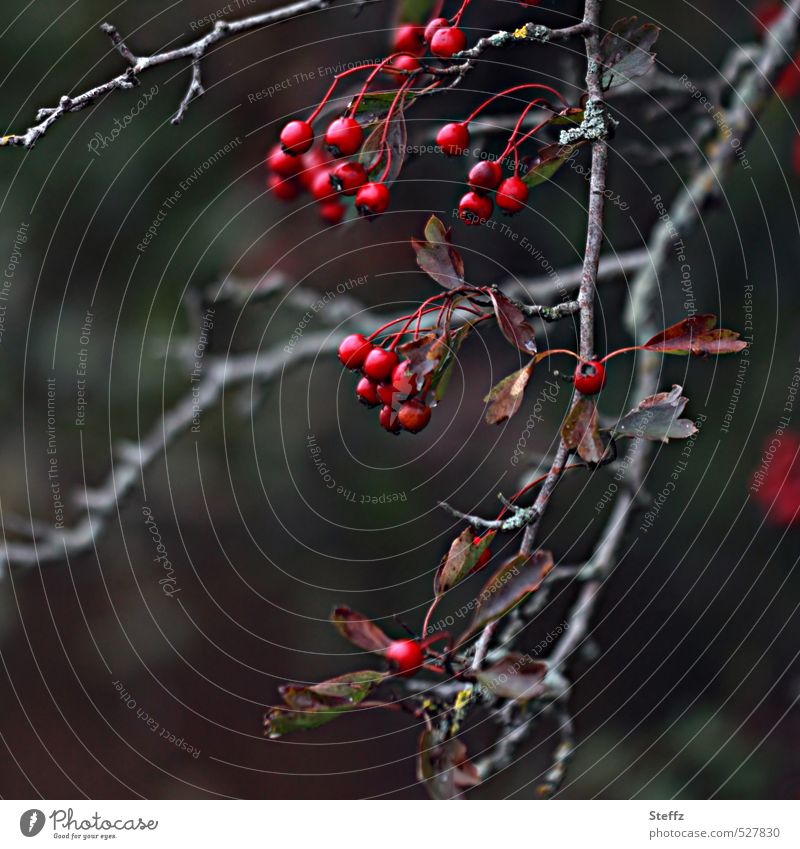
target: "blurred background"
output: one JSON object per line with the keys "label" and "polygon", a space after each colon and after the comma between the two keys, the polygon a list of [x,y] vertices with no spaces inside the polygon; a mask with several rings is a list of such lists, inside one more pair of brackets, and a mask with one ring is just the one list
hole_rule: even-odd
{"label": "blurred background", "polygon": [[[296,284],[321,296],[342,284],[369,311],[394,311],[436,293],[431,281],[418,271],[408,242],[433,211],[452,224],[472,282],[526,280],[581,261],[586,183],[576,168],[532,194],[532,209],[504,223],[533,247],[497,228],[467,228],[451,215],[464,188],[465,163],[429,154],[409,158],[383,217],[325,227],[307,196],[287,205],[265,190],[264,156],[287,117],[309,114],[339,69],[386,55],[397,13],[390,1],[360,6],[349,3],[225,41],[202,62],[207,91],[178,127],[169,124],[189,81],[184,62],[147,71],[136,90],[117,92],[55,124],[32,150],[0,150],[2,289],[0,503],[8,540],[24,541],[12,516],[72,524],[82,516],[74,496],[102,484],[123,453],[193,388],[194,351],[203,347],[201,370],[220,357],[283,349],[293,337],[322,340],[320,356],[287,361],[267,384],[245,380],[198,413],[197,427],[173,440],[110,515],[108,526],[86,553],[8,570],[0,582],[0,764],[0,796],[11,797],[423,798],[413,776],[418,723],[404,714],[366,709],[309,734],[266,740],[261,717],[284,681],[316,681],[377,663],[350,648],[326,621],[334,604],[348,604],[401,635],[395,616],[419,631],[430,598],[433,570],[460,526],[435,506],[440,499],[492,516],[498,489],[510,495],[553,447],[570,392],[565,386],[526,438],[527,461],[511,464],[527,413],[495,429],[483,423],[483,395],[520,360],[495,330],[468,342],[447,395],[424,434],[391,438],[353,398],[353,380],[332,354],[351,303],[338,297],[301,325],[306,308],[284,295]],[[695,310],[720,314],[722,325],[744,331],[752,307],[752,356],[742,378],[739,358],[664,362],[661,384],[684,384],[691,418],[706,417],[690,456],[650,529],[634,516],[619,565],[607,584],[590,652],[577,667],[572,702],[579,746],[562,794],[569,798],[787,798],[800,791],[797,639],[800,580],[796,570],[798,489],[792,414],[760,498],[749,487],[779,429],[798,363],[798,179],[793,163],[798,101],[787,95],[770,103],[716,207],[684,239]],[[121,72],[122,62],[97,27],[108,19],[140,55],[179,45],[206,31],[222,0],[123,3],[12,0],[4,5],[0,57],[3,132],[22,131],[39,109]],[[672,151],[697,137],[703,117],[679,94],[660,103],[646,94],[615,103],[621,123],[613,146],[606,254],[641,247],[658,219],[657,194],[667,202],[681,186],[688,164]],[[625,3],[608,0],[603,22],[636,13],[663,27],[657,47],[660,70],[705,86],[736,42],[758,40],[753,2]],[[411,143],[429,144],[442,121],[460,118],[499,87],[534,80],[556,85],[574,102],[582,66],[569,48],[528,46],[488,54],[455,92],[421,103],[407,114]],[[543,526],[543,544],[569,564],[589,554],[602,526],[606,477],[564,479]],[[470,39],[528,19],[563,26],[582,6],[572,0],[545,0],[538,9],[476,0],[462,21]],[[474,792],[476,796],[529,798],[554,745],[553,729],[544,724],[515,765]],[[599,351],[630,343],[621,320],[631,276],[606,281],[599,291]],[[229,280],[254,281],[285,279],[277,296],[217,303],[207,340],[197,320],[203,294]],[[687,314],[680,262],[672,260],[660,281],[659,321],[670,325]],[[601,406],[609,417],[629,408],[632,358],[618,358]],[[645,484],[654,500],[672,478],[683,446],[659,446]],[[565,583],[529,631],[532,645],[559,623],[578,588]],[[566,322],[541,328],[549,346],[573,345],[575,327]],[[268,8],[259,0],[233,0],[224,15],[232,19]],[[466,737],[473,754],[489,741],[479,721]],[[453,595],[453,611],[476,592],[474,582]],[[488,133],[485,148],[502,149],[501,136]]]}

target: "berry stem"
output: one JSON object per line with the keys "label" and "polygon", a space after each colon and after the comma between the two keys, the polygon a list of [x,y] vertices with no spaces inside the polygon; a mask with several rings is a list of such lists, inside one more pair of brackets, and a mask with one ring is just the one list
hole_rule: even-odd
{"label": "berry stem", "polygon": [[332,95],[336,87],[341,79],[352,74],[362,71],[366,68],[370,67],[374,67],[376,63],[366,65],[360,65],[342,72],[336,75],[333,82],[329,88],[325,95],[309,117],[308,123],[312,124]]}
{"label": "berry stem", "polygon": [[621,354],[638,351],[646,350],[644,346],[632,346],[618,349],[608,354],[599,361],[602,364],[608,360]]}
{"label": "berry stem", "polygon": [[[517,91],[531,89],[543,90],[553,94],[566,106],[567,104],[561,94],[554,89],[546,85],[537,83],[526,83],[517,85],[493,95],[482,103],[461,123],[467,125],[486,107],[501,97],[507,96]],[[544,100],[543,97],[538,100]]]}
{"label": "berry stem", "polygon": [[462,17],[471,0],[463,0],[462,5],[456,13],[451,20],[452,26],[458,26],[460,23]]}

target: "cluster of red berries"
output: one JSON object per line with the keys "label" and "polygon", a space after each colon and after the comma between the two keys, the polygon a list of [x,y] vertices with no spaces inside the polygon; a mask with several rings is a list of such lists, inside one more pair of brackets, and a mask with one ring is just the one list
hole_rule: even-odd
{"label": "cluster of red berries", "polygon": [[431,408],[423,401],[428,387],[418,385],[417,379],[408,371],[409,361],[401,361],[394,350],[375,345],[361,334],[351,334],[342,341],[338,349],[339,359],[345,367],[357,371],[362,375],[356,387],[357,400],[370,408],[380,406],[379,423],[388,432],[398,434],[401,430],[416,433],[424,429],[430,421]]}

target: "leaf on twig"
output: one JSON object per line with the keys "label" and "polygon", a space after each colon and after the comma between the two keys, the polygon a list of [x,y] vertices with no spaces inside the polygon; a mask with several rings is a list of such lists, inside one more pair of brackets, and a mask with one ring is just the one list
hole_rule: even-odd
{"label": "leaf on twig", "polygon": [[412,246],[415,252],[418,266],[440,285],[446,289],[458,288],[464,284],[464,265],[461,256],[451,243],[451,232],[436,215],[431,215],[426,224],[424,232],[425,241],[411,238]]}
{"label": "leaf on twig", "polygon": [[585,116],[585,110],[577,107],[566,107],[560,112],[555,114],[547,123],[554,125],[571,125],[576,126],[581,124]]}
{"label": "leaf on twig", "polygon": [[472,622],[466,632],[457,641],[459,645],[479,631],[486,625],[500,618],[522,601],[525,597],[539,589],[542,583],[554,566],[552,554],[546,551],[539,550],[530,555],[519,554],[507,561],[489,580],[477,598],[477,609]]}
{"label": "leaf on twig", "polygon": [[604,37],[600,46],[600,58],[604,69],[601,79],[601,85],[605,90],[621,85],[646,73],[654,66],[655,55],[651,50],[659,35],[661,29],[652,23],[639,24],[638,17],[632,16],[618,20]]}
{"label": "leaf on twig", "polygon": [[492,289],[489,294],[491,298],[500,329],[507,340],[519,350],[531,356],[537,352],[534,329],[527,321],[522,311],[502,293]]}
{"label": "leaf on twig", "polygon": [[312,686],[289,684],[280,687],[280,693],[286,705],[267,709],[264,718],[265,732],[272,740],[290,732],[315,728],[328,723],[343,713],[354,709],[387,677],[388,673],[366,670],[343,675]]}
{"label": "leaf on twig", "polygon": [[534,363],[531,363],[506,377],[493,387],[484,399],[489,405],[486,414],[486,421],[490,424],[497,424],[513,416],[520,408],[524,396],[524,392],[533,373]]}
{"label": "leaf on twig", "polygon": [[599,463],[606,451],[598,432],[596,403],[593,398],[581,396],[569,412],[562,426],[561,437],[566,447],[570,450],[576,450],[581,459],[588,463]]}
{"label": "leaf on twig", "polygon": [[383,183],[388,186],[396,179],[402,169],[403,164],[408,147],[406,123],[402,109],[396,109],[390,118],[379,121],[363,144],[359,157],[359,161],[367,170],[373,166],[378,169],[378,173],[382,173],[387,163],[387,156],[391,156],[388,169],[382,179]]}
{"label": "leaf on twig", "polygon": [[527,655],[516,653],[510,653],[501,660],[482,670],[475,673],[476,680],[497,697],[524,701],[540,697],[549,691],[544,682],[548,667],[546,661],[536,660]]}
{"label": "leaf on twig", "polygon": [[657,334],[641,347],[646,350],[667,354],[719,355],[739,352],[749,344],[739,339],[739,332],[721,328],[715,329],[717,318],[714,314],[702,314],[689,317],[669,327]]}
{"label": "leaf on twig", "polygon": [[455,737],[444,741],[433,731],[427,730],[421,735],[417,763],[418,780],[422,781],[432,799],[443,800],[455,799],[466,790],[479,784],[480,778],[477,769],[468,759],[465,745]]}
{"label": "leaf on twig", "polygon": [[343,637],[353,644],[366,651],[378,653],[383,653],[391,642],[391,640],[380,627],[363,615],[346,607],[342,606],[334,609],[331,617],[331,621]]}
{"label": "leaf on twig", "polygon": [[440,348],[436,348],[434,353],[439,353],[440,349],[442,356],[431,376],[430,388],[434,395],[436,401],[440,401],[444,395],[450,380],[454,366],[457,360],[457,356],[461,346],[473,328],[473,324],[468,322],[453,333],[447,332],[439,340]]}
{"label": "leaf on twig", "polygon": [[679,418],[688,402],[687,398],[682,396],[682,387],[675,384],[670,392],[662,392],[644,399],[632,410],[625,415],[611,430],[616,437],[640,438],[668,443],[671,438],[680,439],[691,437],[697,432],[697,428],[692,420]]}
{"label": "leaf on twig", "polygon": [[585,144],[585,139],[571,144],[565,145],[555,143],[544,146],[540,151],[538,157],[523,176],[523,182],[530,188],[534,187],[551,179],[555,174],[570,158],[581,145]]}
{"label": "leaf on twig", "polygon": [[489,531],[482,536],[478,544],[474,544],[474,535],[471,529],[467,528],[452,542],[447,555],[442,561],[437,569],[434,580],[434,591],[437,599],[466,578],[477,564],[484,552],[488,549],[496,535],[496,531]]}

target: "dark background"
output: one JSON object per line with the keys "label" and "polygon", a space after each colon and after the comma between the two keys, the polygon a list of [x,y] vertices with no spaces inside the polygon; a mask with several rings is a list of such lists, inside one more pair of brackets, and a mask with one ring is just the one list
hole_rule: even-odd
{"label": "dark background", "polygon": [[[391,439],[352,398],[352,381],[329,353],[285,371],[248,409],[249,386],[203,414],[200,433],[184,435],[145,475],[146,497],[174,566],[180,594],[165,597],[137,487],[91,553],[37,568],[15,567],[0,582],[0,766],[0,794],[6,797],[422,797],[414,780],[415,722],[398,712],[365,711],[308,734],[268,742],[261,734],[261,714],[283,680],[313,681],[376,663],[355,654],[325,621],[334,604],[349,604],[400,632],[393,613],[419,630],[430,597],[432,572],[458,527],[434,506],[442,498],[492,514],[497,489],[513,492],[522,470],[508,465],[527,414],[496,430],[482,423],[484,393],[519,361],[495,331],[470,341],[447,397],[422,436]],[[187,68],[174,64],[146,73],[137,91],[117,93],[56,124],[32,151],[0,149],[1,261],[10,255],[20,222],[30,224],[10,296],[2,342],[0,501],[3,511],[54,520],[47,476],[47,377],[56,377],[56,433],[60,481],[66,495],[103,481],[119,441],[135,440],[189,387],[188,370],[175,351],[196,339],[182,304],[184,294],[234,275],[258,275],[275,269],[321,293],[352,277],[370,276],[355,294],[371,307],[418,301],[435,291],[416,268],[407,237],[420,233],[430,210],[448,219],[462,189],[464,164],[428,155],[407,165],[384,218],[326,230],[305,201],[283,206],[264,193],[263,156],[287,116],[309,111],[328,86],[330,75],[253,102],[247,96],[304,70],[384,55],[393,13],[388,1],[354,12],[346,5],[227,41],[203,62],[207,93],[178,128],[169,123],[188,82]],[[718,207],[685,237],[698,309],[720,313],[725,326],[743,328],[745,284],[756,287],[752,359],[728,434],[720,430],[735,384],[739,359],[665,362],[662,385],[684,384],[691,414],[708,416],[687,468],[650,533],[641,534],[635,518],[603,600],[595,634],[596,656],[579,662],[572,702],[580,745],[563,792],[565,798],[794,797],[800,784],[797,754],[797,531],[770,525],[748,495],[748,481],[777,425],[798,356],[797,178],[790,169],[797,104],[774,100],[746,147],[751,169],[737,168]],[[189,23],[220,8],[221,2],[60,3],[4,3],[0,56],[4,131],[28,127],[37,108],[110,77],[122,67],[97,25],[112,20],[136,53],[151,52],[196,37]],[[625,107],[608,180],[630,209],[609,208],[607,251],[637,247],[657,219],[651,196],[672,197],[686,173],[683,161],[659,154],[659,145],[692,137],[697,119],[679,107],[641,118],[649,102]],[[606,3],[605,23],[636,12],[664,27],[657,51],[665,69],[701,82],[712,78],[733,42],[755,37],[750,2]],[[566,50],[546,46],[493,53],[455,94],[433,99],[408,113],[413,137],[429,141],[441,120],[461,117],[487,93],[515,81],[575,79]],[[533,209],[512,220],[557,268],[581,260],[585,182],[566,172],[531,196]],[[606,516],[594,510],[607,481],[564,480],[543,528],[545,545],[570,564],[589,553]],[[244,307],[223,304],[215,315],[214,351],[236,353],[285,343],[303,312],[276,299]],[[487,283],[541,275],[541,266],[501,233],[454,225],[471,280]],[[541,11],[477,0],[464,19],[471,38],[527,18],[561,24],[580,4],[546,0]],[[529,797],[555,742],[545,724],[522,759],[475,795]],[[599,350],[628,343],[622,323],[626,280],[600,287]],[[136,248],[166,197],[214,152],[238,137],[240,143],[201,175],[168,215],[144,253]],[[95,314],[89,352],[87,426],[73,425],[80,329],[89,309]],[[619,359],[602,405],[609,416],[627,407],[631,359]],[[678,267],[672,262],[660,282],[665,325],[684,315]],[[569,393],[565,388],[528,445],[535,453],[552,447]],[[98,156],[86,147],[96,132],[108,134],[154,84],[158,94]],[[304,442],[313,432],[337,484],[357,494],[355,503],[324,488]],[[163,728],[201,752],[197,758],[157,735],[120,698],[115,681]],[[659,493],[679,460],[680,444],[659,450],[645,486]],[[532,646],[560,619],[577,588],[566,585],[530,632]],[[569,323],[546,328],[549,344],[573,344]],[[631,139],[655,153],[645,165],[623,154]],[[405,501],[365,506],[359,496],[403,492]],[[487,738],[484,725],[473,731],[470,749],[477,753]],[[474,584],[452,603],[454,610],[478,588]],[[306,332],[330,329],[320,317]],[[238,15],[265,8],[255,1]]]}

